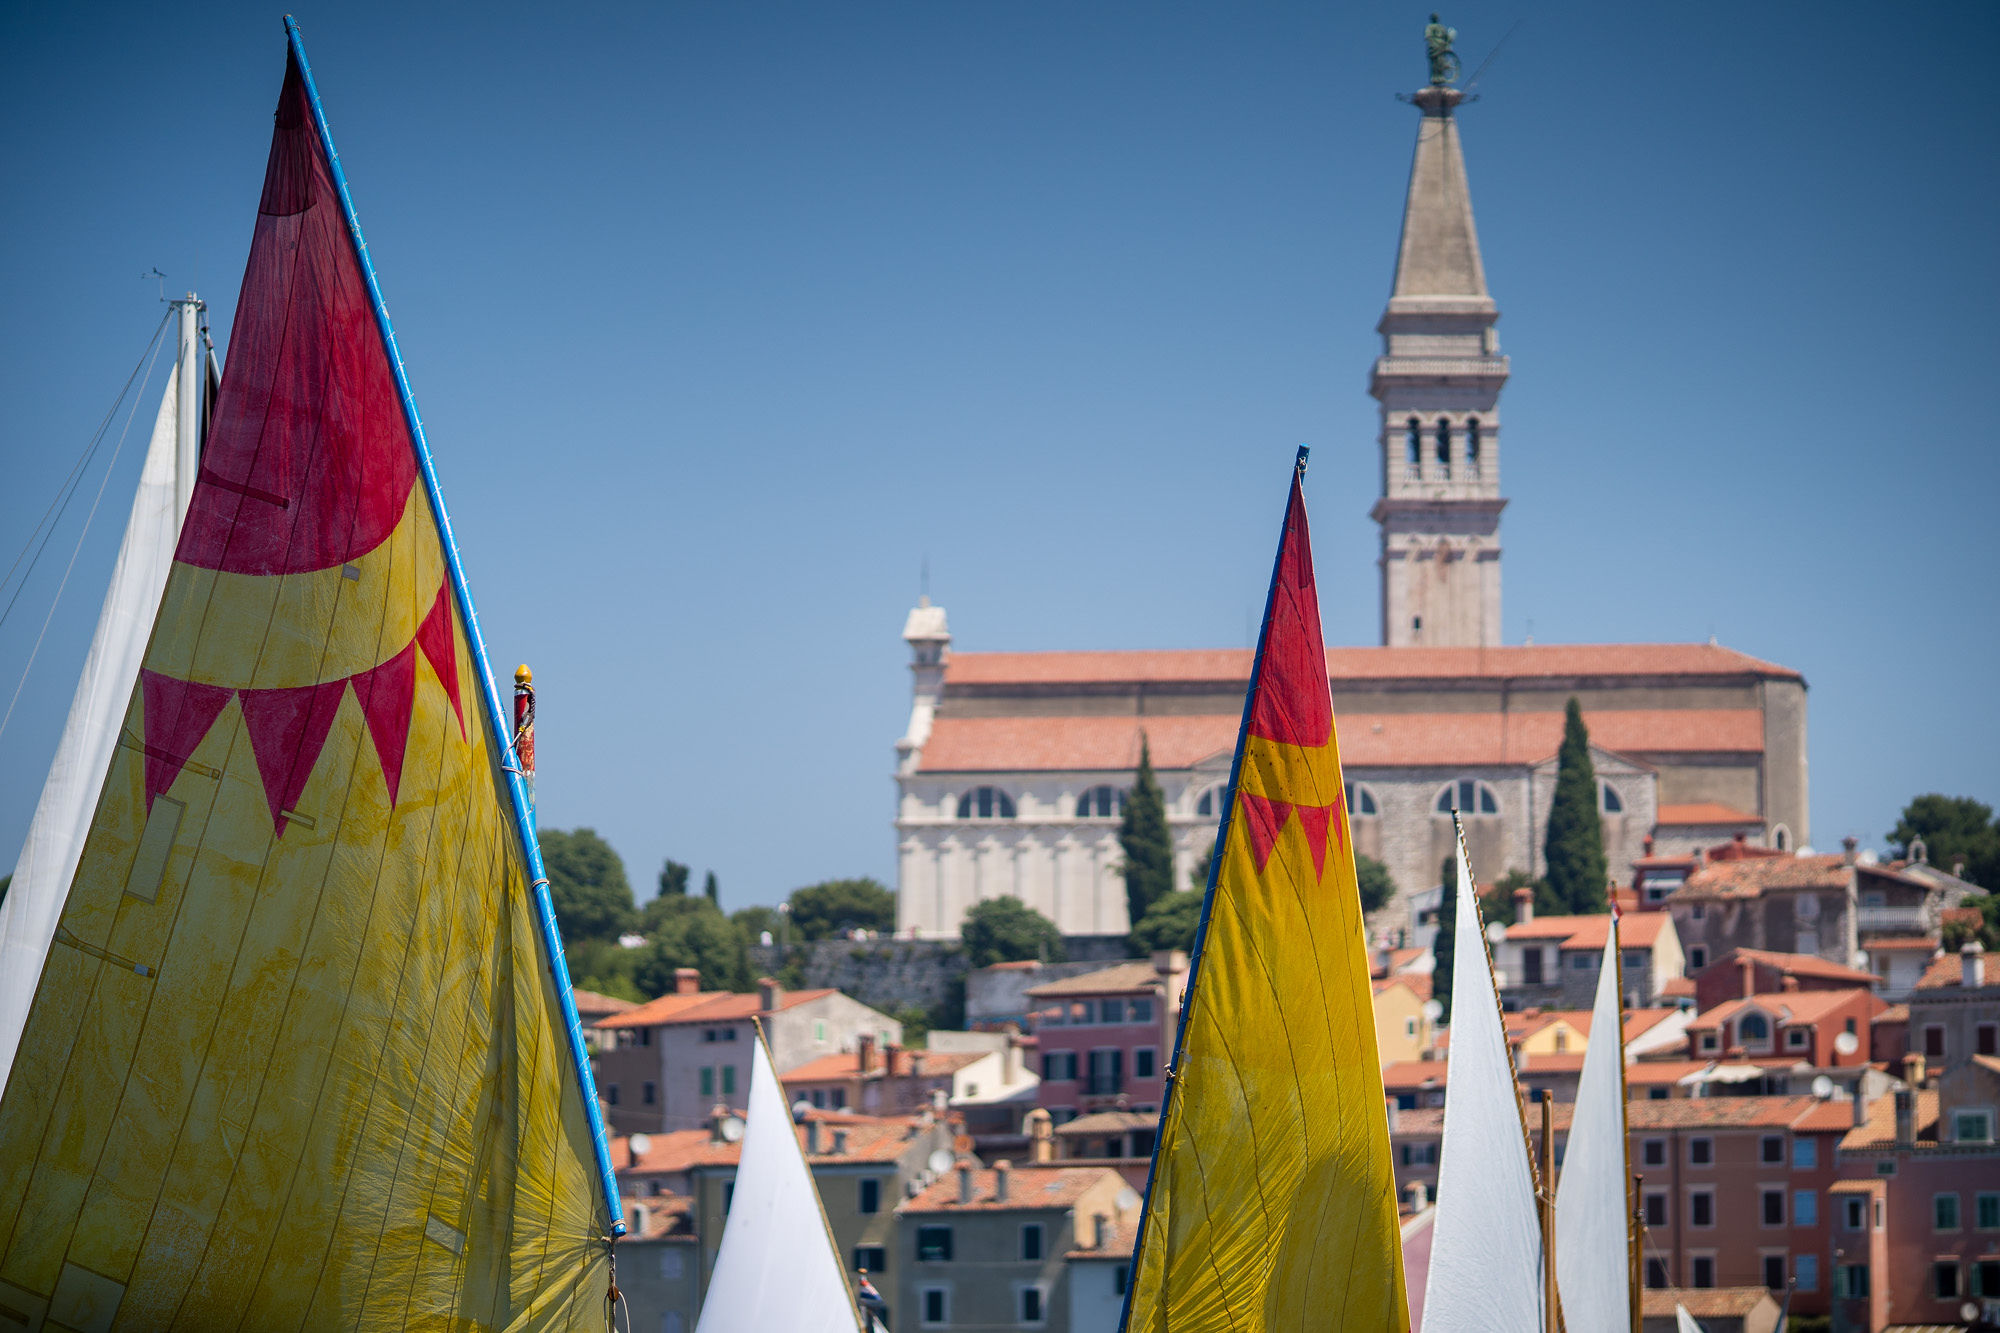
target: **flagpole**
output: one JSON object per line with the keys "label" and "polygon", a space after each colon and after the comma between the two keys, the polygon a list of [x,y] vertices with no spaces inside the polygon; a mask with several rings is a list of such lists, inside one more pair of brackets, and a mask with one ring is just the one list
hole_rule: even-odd
{"label": "flagpole", "polygon": [[1624,998],[1622,971],[1622,917],[1613,889],[1607,939],[1614,952],[1613,960],[1617,1025],[1617,1062],[1621,1119],[1620,1154],[1623,1175],[1629,1181],[1627,1217],[1628,1241],[1628,1307],[1631,1333],[1641,1333],[1642,1322],[1639,1274],[1643,1229],[1639,1214],[1638,1177],[1632,1173],[1630,1157],[1629,1092],[1623,1030]]}
{"label": "flagpole", "polygon": [[[1165,1148],[1181,1072],[1181,1056],[1194,1007],[1205,944],[1247,744],[1248,730],[1261,679],[1275,601],[1287,542],[1290,505],[1290,492],[1281,526],[1239,730],[1214,845],[1186,983],[1181,1002],[1172,1055],[1165,1073],[1160,1122],[1149,1167],[1119,1324],[1120,1333],[1126,1333],[1142,1265],[1154,1183],[1160,1159]],[[1309,446],[1300,445],[1295,458],[1291,490],[1299,490],[1308,464]]]}
{"label": "flagpole", "polygon": [[1553,1133],[1553,1091],[1545,1088],[1541,1096],[1541,1166],[1543,1181],[1542,1216],[1544,1294],[1544,1333],[1559,1333],[1559,1302],[1555,1261],[1556,1202]]}
{"label": "flagpole", "polygon": [[476,675],[486,698],[489,736],[501,757],[499,765],[508,791],[531,885],[544,955],[557,996],[574,1076],[592,1137],[600,1185],[612,1240],[626,1234],[604,1121],[598,1103],[538,841],[534,814],[514,755],[509,731],[430,449],[389,316],[295,18],[288,14],[283,17],[292,57],[296,61],[313,114],[319,143],[325,154],[378,329],[381,334],[431,511],[436,523],[455,600],[464,623]]}

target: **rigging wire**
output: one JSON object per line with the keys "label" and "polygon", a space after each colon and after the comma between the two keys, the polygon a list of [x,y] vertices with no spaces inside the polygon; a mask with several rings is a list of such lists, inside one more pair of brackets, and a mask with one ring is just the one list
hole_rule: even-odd
{"label": "rigging wire", "polygon": [[[157,364],[159,350],[163,345],[156,331],[151,357],[141,361],[146,373],[136,394],[132,395],[132,405],[78,536],[76,543],[57,588],[42,626],[33,645],[4,715],[0,715],[0,737],[3,737],[55,614],[111,477],[115,471],[116,465],[153,371]],[[49,530],[51,537],[55,528],[53,523]],[[74,487],[71,492],[72,499],[76,491]],[[27,581],[24,573],[23,588]],[[48,543],[45,537],[43,547]],[[63,508],[68,508],[65,500]],[[163,318],[162,329],[166,322]]]}
{"label": "rigging wire", "polygon": [[1469,99],[1477,85],[1480,77],[1492,64],[1508,41],[1520,27],[1524,20],[1517,20],[1507,31],[1466,83],[1464,91]]}
{"label": "rigging wire", "polygon": [[[105,433],[143,370],[150,376],[150,367],[163,333],[172,317],[171,309],[161,320],[131,373],[86,444],[84,451],[60,485],[41,518],[31,531],[23,547],[5,576],[0,576],[0,589],[4,589],[32,547],[35,553],[5,609],[0,611],[0,627],[5,623],[75,493],[80,480],[102,443]],[[42,545],[35,546],[38,534]]]}

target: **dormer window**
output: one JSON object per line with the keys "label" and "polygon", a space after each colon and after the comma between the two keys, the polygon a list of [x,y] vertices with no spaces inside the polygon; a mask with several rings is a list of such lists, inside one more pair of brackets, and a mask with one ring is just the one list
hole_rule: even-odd
{"label": "dormer window", "polygon": [[1738,1042],[1745,1047],[1768,1047],[1771,1039],[1770,1021],[1762,1014],[1753,1010],[1744,1013],[1736,1020]]}
{"label": "dormer window", "polygon": [[960,796],[957,808],[957,818],[962,819],[978,819],[983,820],[1016,818],[1016,809],[1013,800],[1003,791],[993,786],[982,786]]}
{"label": "dormer window", "polygon": [[1125,807],[1125,792],[1108,784],[1100,784],[1079,795],[1076,813],[1078,818],[1109,818],[1123,815]]}

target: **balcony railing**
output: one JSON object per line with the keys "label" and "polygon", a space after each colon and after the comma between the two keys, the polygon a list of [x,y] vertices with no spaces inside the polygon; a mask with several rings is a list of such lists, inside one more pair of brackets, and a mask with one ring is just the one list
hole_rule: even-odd
{"label": "balcony railing", "polygon": [[1863,931],[1876,930],[1920,930],[1926,927],[1925,913],[1921,906],[1864,906],[1858,908],[1858,928]]}

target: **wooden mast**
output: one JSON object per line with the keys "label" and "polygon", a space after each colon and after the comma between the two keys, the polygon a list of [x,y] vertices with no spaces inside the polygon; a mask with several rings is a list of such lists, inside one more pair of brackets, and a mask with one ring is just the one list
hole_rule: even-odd
{"label": "wooden mast", "polygon": [[1618,1006],[1617,1045],[1621,1123],[1620,1152],[1628,1185],[1628,1300],[1630,1333],[1641,1333],[1642,1325],[1640,1284],[1640,1270],[1644,1220],[1640,1214],[1639,1177],[1632,1173],[1630,1156],[1629,1089],[1627,1084],[1623,1026],[1625,999],[1622,970],[1622,917],[1617,905],[1614,886],[1612,890],[1610,943],[1615,944],[1613,964]]}
{"label": "wooden mast", "polygon": [[1542,1184],[1541,1197],[1544,1291],[1544,1333],[1559,1333],[1559,1305],[1555,1259],[1556,1198],[1553,1135],[1553,1091],[1545,1088],[1541,1094],[1541,1133],[1540,1156]]}

